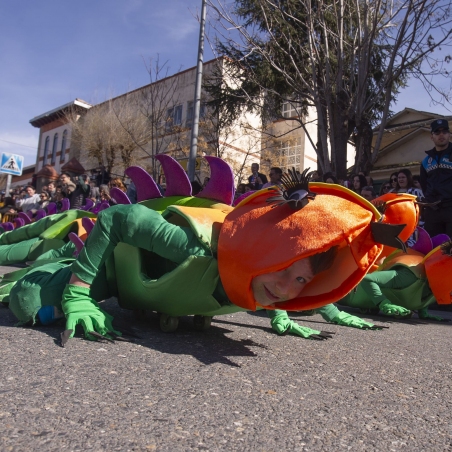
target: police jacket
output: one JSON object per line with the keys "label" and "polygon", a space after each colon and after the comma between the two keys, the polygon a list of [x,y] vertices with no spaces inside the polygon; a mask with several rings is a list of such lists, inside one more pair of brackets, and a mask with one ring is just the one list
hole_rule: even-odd
{"label": "police jacket", "polygon": [[427,156],[422,161],[420,169],[420,181],[425,198],[429,202],[434,202],[440,200],[444,203],[452,204],[452,143],[449,143],[448,148],[438,153],[435,148],[426,151]]}

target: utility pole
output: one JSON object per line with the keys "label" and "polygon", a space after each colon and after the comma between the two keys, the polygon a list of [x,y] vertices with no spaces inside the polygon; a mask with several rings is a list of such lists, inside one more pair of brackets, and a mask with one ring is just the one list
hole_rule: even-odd
{"label": "utility pole", "polygon": [[201,16],[200,21],[199,46],[198,44],[198,57],[196,74],[195,89],[193,107],[193,121],[191,133],[190,150],[188,164],[188,176],[191,182],[195,180],[195,173],[197,152],[199,125],[199,121],[201,102],[201,91],[203,67],[204,38],[205,32],[206,10],[206,0],[202,0]]}

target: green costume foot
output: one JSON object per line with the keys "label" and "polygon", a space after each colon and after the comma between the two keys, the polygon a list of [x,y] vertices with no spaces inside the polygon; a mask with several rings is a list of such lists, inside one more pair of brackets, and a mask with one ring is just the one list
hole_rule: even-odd
{"label": "green costume foot", "polygon": [[289,318],[286,311],[281,311],[277,310],[277,314],[271,319],[271,323],[272,329],[280,335],[292,334],[297,335],[304,338],[318,340],[322,340],[332,338],[332,332],[314,330],[307,327],[303,327],[292,321]]}
{"label": "green costume foot", "polygon": [[442,322],[449,322],[450,320],[451,319],[446,319],[442,317],[433,315],[430,315],[427,308],[423,308],[418,310],[418,315],[420,319],[426,320],[430,320]]}
{"label": "green costume foot", "polygon": [[383,314],[388,316],[405,317],[411,316],[412,312],[409,310],[400,306],[393,304],[388,300],[384,300],[386,301],[381,302],[379,306],[380,309]]}
{"label": "green costume foot", "polygon": [[76,326],[80,324],[83,328],[85,337],[90,340],[96,340],[100,339],[113,342],[113,338],[121,336],[120,332],[113,329],[112,323],[113,317],[101,309],[96,301],[89,297],[90,288],[68,284],[63,292],[62,309],[66,316],[66,330],[61,337],[62,347],[67,341],[74,336]]}
{"label": "green costume foot", "polygon": [[370,329],[375,330],[384,328],[386,327],[375,325],[360,318],[356,316],[349,314],[345,312],[340,312],[335,318],[330,321],[338,325],[351,327],[363,329]]}

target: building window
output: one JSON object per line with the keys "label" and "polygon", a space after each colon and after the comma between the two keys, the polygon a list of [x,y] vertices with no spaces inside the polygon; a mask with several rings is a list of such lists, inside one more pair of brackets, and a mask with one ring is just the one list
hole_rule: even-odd
{"label": "building window", "polygon": [[182,123],[182,105],[178,105],[171,108],[167,110],[166,130],[170,130],[172,127],[176,126],[180,126]]}
{"label": "building window", "polygon": [[[187,104],[187,109],[186,126],[187,128],[191,128],[193,124],[194,110],[194,102],[190,100]],[[206,113],[206,107],[205,103],[201,103],[200,110],[200,119],[204,118]]]}
{"label": "building window", "polygon": [[292,101],[291,102],[287,101],[289,102],[284,102],[282,106],[282,116],[285,118],[296,118],[301,116],[301,106],[298,102]]}
{"label": "building window", "polygon": [[61,152],[60,158],[60,162],[64,162],[65,160],[66,149],[67,141],[67,130],[64,130],[62,137]]}
{"label": "building window", "polygon": [[55,165],[56,160],[56,156],[58,140],[58,136],[57,132],[54,136],[52,150],[51,164],[54,165]]}
{"label": "building window", "polygon": [[280,143],[279,152],[279,165],[285,172],[293,167],[297,170],[301,169],[300,168],[301,156],[301,137],[300,137],[287,140]]}
{"label": "building window", "polygon": [[43,166],[46,165],[47,160],[48,156],[49,146],[50,139],[48,135],[45,140],[44,152],[43,159]]}

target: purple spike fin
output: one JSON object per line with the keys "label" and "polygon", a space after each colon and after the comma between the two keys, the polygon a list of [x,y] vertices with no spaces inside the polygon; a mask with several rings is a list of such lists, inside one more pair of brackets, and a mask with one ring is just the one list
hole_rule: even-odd
{"label": "purple spike fin", "polygon": [[131,202],[127,195],[123,191],[116,187],[114,187],[110,189],[110,195],[117,203],[118,204],[131,204]]}
{"label": "purple spike fin", "polygon": [[449,236],[445,234],[440,234],[433,237],[432,238],[432,245],[433,249],[441,245],[446,242],[450,241],[451,240]]}
{"label": "purple spike fin", "polygon": [[57,208],[56,203],[52,202],[50,202],[46,207],[48,215],[52,215],[57,213]]}
{"label": "purple spike fin", "polygon": [[83,217],[82,220],[82,225],[89,235],[94,227],[95,223],[88,217]]}
{"label": "purple spike fin", "polygon": [[68,198],[63,198],[61,202],[62,206],[60,210],[60,212],[66,211],[70,209],[70,202]]}
{"label": "purple spike fin", "polygon": [[209,164],[211,172],[211,176],[209,181],[202,191],[196,196],[199,198],[209,198],[226,204],[231,205],[234,199],[235,187],[234,176],[230,165],[220,158],[212,156],[205,156],[205,158]]}
{"label": "purple spike fin", "polygon": [[102,202],[99,206],[97,212],[98,213],[110,207],[109,203],[107,202]]}
{"label": "purple spike fin", "polygon": [[166,186],[165,195],[166,197],[173,196],[191,196],[192,192],[192,187],[189,179],[184,169],[175,159],[168,155],[164,154],[159,154],[154,157],[161,163],[166,179]]}
{"label": "purple spike fin", "polygon": [[30,224],[31,222],[31,220],[29,216],[24,212],[19,212],[18,214],[18,218],[22,219],[24,221],[24,225],[26,224]]}
{"label": "purple spike fin", "polygon": [[150,199],[159,198],[163,197],[157,185],[153,179],[143,168],[136,166],[131,166],[125,170],[125,174],[132,180],[136,188],[137,194],[137,201],[139,202],[144,201]]}
{"label": "purple spike fin", "polygon": [[94,205],[94,203],[91,199],[87,198],[85,201],[85,205],[81,207],[81,210],[89,211]]}
{"label": "purple spike fin", "polygon": [[73,232],[70,232],[68,235],[69,238],[72,243],[74,244],[76,248],[76,253],[75,251],[74,256],[78,256],[84,245],[84,242],[78,236],[78,235]]}
{"label": "purple spike fin", "polygon": [[47,212],[43,209],[39,209],[36,214],[35,217],[35,221],[37,221],[43,218],[47,215]]}
{"label": "purple spike fin", "polygon": [[98,203],[89,211],[97,215],[99,211],[101,204],[102,203]]}
{"label": "purple spike fin", "polygon": [[415,243],[411,248],[414,250],[419,252],[425,255],[429,253],[433,248],[432,247],[432,241],[430,237],[430,236],[426,230],[418,226],[415,232],[415,235],[417,235],[417,239]]}
{"label": "purple spike fin", "polygon": [[14,224],[11,222],[4,222],[6,223],[1,223],[0,225],[5,231],[10,231],[14,230]]}
{"label": "purple spike fin", "polygon": [[25,225],[25,222],[23,218],[19,217],[18,217],[14,219],[14,221],[15,229],[19,228]]}

